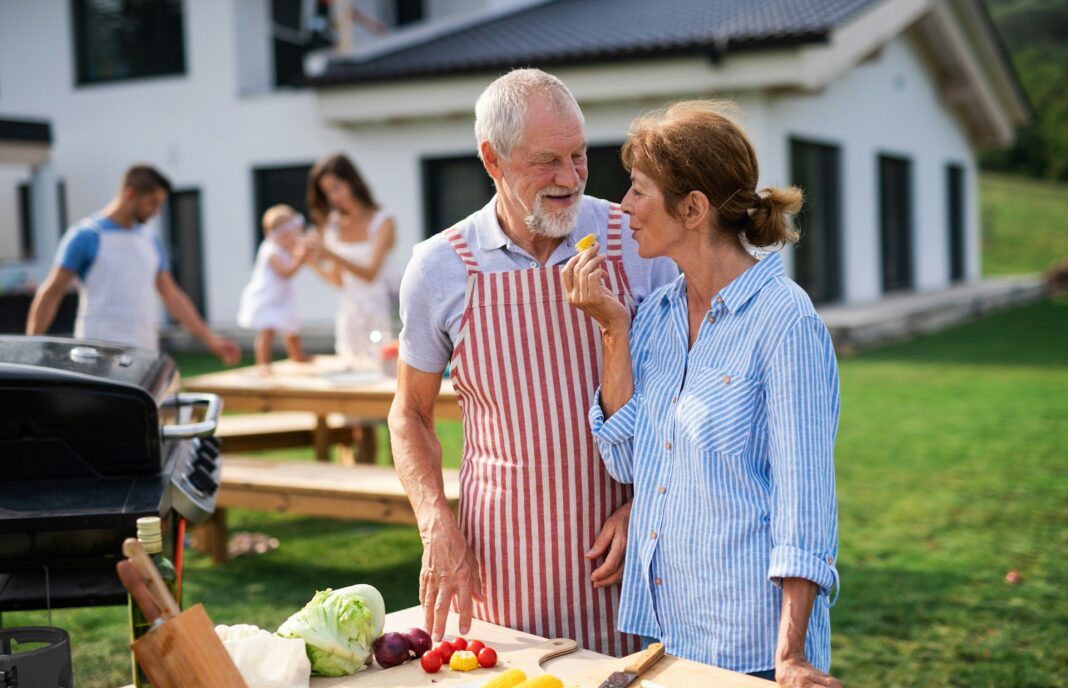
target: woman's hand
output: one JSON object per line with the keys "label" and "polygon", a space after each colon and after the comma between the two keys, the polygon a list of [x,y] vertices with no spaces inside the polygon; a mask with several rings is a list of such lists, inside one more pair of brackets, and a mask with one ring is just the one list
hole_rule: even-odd
{"label": "woman's hand", "polygon": [[813,667],[803,656],[780,659],[776,664],[775,675],[777,685],[792,688],[827,687],[832,688],[842,688],[842,684],[832,676]]}
{"label": "woman's hand", "polygon": [[599,254],[600,245],[595,243],[591,248],[580,252],[569,260],[562,271],[562,279],[568,300],[572,305],[590,315],[600,326],[603,331],[620,328],[626,332],[630,324],[630,313],[627,307],[616,298],[606,285],[607,272],[605,268],[606,256]]}

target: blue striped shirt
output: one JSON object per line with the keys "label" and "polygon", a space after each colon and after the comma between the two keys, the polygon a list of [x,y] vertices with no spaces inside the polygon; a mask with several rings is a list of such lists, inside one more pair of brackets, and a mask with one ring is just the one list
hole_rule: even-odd
{"label": "blue striped shirt", "polygon": [[830,667],[829,592],[837,586],[837,515],[833,452],[839,414],[837,365],[829,334],[803,290],[785,276],[780,257],[773,253],[740,275],[714,298],[689,351],[685,276],[651,293],[638,310],[630,333],[635,393],[624,407],[605,420],[598,395],[589,418],[607,469],[618,481],[634,484],[618,629],[660,639],[673,655],[745,673],[773,669],[781,605],[781,579],[788,577],[808,578],[819,586],[805,641],[805,655],[813,665],[825,671]]}

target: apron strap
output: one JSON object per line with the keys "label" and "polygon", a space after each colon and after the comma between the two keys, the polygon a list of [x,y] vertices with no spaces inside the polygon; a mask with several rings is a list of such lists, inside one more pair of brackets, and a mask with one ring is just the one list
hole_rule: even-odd
{"label": "apron strap", "polygon": [[481,272],[479,266],[468,244],[462,236],[458,227],[455,226],[442,232],[451,245],[454,250],[463,262],[469,274]]}
{"label": "apron strap", "polygon": [[614,203],[610,205],[607,223],[605,255],[611,258],[619,259],[622,255],[622,218],[623,214],[620,205]]}

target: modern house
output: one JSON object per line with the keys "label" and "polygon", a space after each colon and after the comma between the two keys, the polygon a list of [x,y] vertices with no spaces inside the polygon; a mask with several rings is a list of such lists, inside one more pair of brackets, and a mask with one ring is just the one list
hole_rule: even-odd
{"label": "modern house", "polygon": [[[632,118],[665,102],[690,97],[731,98],[741,106],[762,163],[762,183],[803,186],[809,200],[799,219],[804,239],[785,256],[793,275],[819,303],[863,304],[908,291],[932,292],[979,279],[981,261],[976,176],[978,151],[1011,144],[1015,127],[1029,119],[1029,108],[981,0],[334,0],[159,0],[152,2],[53,1],[0,3],[0,120],[46,121],[51,125],[46,157],[0,162],[0,286],[43,277],[64,225],[99,208],[109,199],[125,166],[138,160],[156,164],[174,179],[177,189],[159,227],[174,256],[176,276],[217,326],[232,326],[259,238],[258,215],[276,201],[303,206],[305,174],[316,158],[340,150],[354,158],[383,205],[395,211],[400,235],[389,269],[399,276],[414,244],[483,204],[493,191],[475,155],[471,110],[479,93],[494,77],[515,66],[540,66],[563,78],[584,109],[590,146],[589,193],[618,200],[628,188],[617,154]],[[311,275],[300,275],[298,289],[307,324],[328,325],[337,299]],[[6,129],[0,121],[0,155]]]}

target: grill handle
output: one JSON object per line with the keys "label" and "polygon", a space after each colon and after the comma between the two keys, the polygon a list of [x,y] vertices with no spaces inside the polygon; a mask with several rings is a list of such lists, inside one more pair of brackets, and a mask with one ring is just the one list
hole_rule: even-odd
{"label": "grill handle", "polygon": [[179,393],[163,402],[162,406],[207,406],[202,422],[170,425],[161,426],[163,439],[184,439],[210,436],[215,432],[222,409],[222,400],[218,395],[203,393]]}

